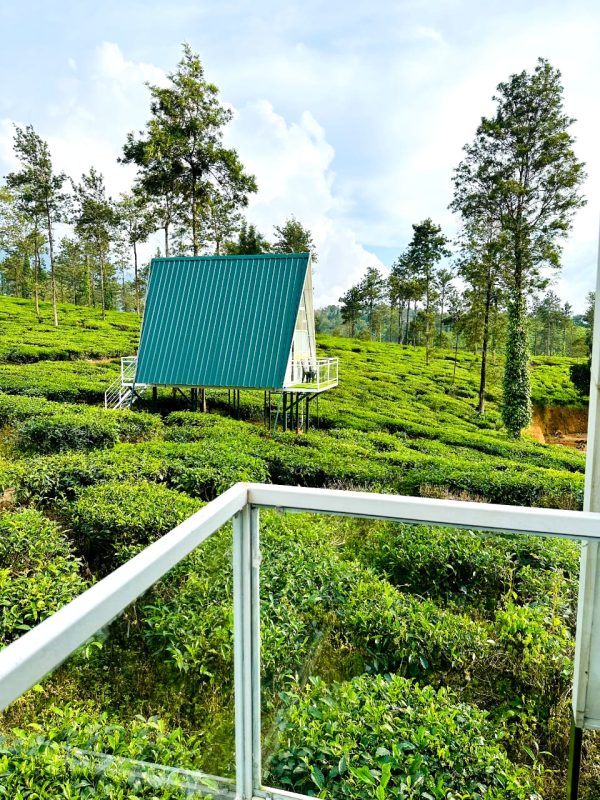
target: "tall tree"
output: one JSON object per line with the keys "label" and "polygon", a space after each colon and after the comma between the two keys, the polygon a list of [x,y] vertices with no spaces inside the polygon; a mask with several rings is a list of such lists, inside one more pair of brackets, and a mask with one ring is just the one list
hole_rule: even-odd
{"label": "tall tree", "polygon": [[560,263],[560,240],[569,233],[574,212],[584,204],[579,188],[585,176],[583,166],[575,156],[572,137],[568,129],[574,121],[563,112],[561,73],[542,58],[532,73],[521,71],[499,85],[494,99],[497,105],[494,117],[482,119],[473,142],[464,146],[465,155],[454,174],[454,197],[451,207],[466,219],[478,218],[483,211],[496,222],[505,236],[511,263],[506,275],[508,291],[508,324],[502,414],[505,425],[511,435],[517,437],[529,422],[531,413],[531,393],[528,366],[528,348],[526,324],[526,298],[544,266],[558,267]]}
{"label": "tall tree", "polygon": [[448,269],[442,269],[438,271],[436,278],[437,287],[439,291],[440,304],[439,319],[439,330],[438,343],[441,347],[443,331],[445,306],[449,289],[454,278],[454,274],[452,270]]}
{"label": "tall tree", "polygon": [[371,338],[375,335],[375,309],[377,305],[383,299],[386,286],[386,282],[381,273],[376,267],[369,267],[358,287],[363,305],[366,311]]}
{"label": "tall tree", "polygon": [[58,327],[54,243],[54,225],[63,219],[68,199],[62,189],[67,177],[63,172],[55,174],[48,144],[35,131],[30,124],[23,128],[16,126],[14,140],[14,151],[21,165],[21,170],[8,174],[6,178],[7,184],[21,199],[23,209],[27,209],[33,224],[37,227],[42,219],[46,231],[50,269],[51,293],[54,325]]}
{"label": "tall tree", "polygon": [[497,304],[506,267],[505,258],[505,242],[501,233],[491,220],[481,217],[477,219],[470,219],[461,234],[459,241],[461,250],[458,262],[458,272],[467,285],[466,299],[471,303],[471,315],[481,312],[481,350],[480,373],[477,412],[483,414],[485,410],[485,394],[487,379],[488,351],[491,329],[491,320],[494,303]]}
{"label": "tall tree", "polygon": [[107,197],[103,176],[92,167],[88,174],[82,175],[80,184],[73,185],[76,202],[75,219],[75,229],[78,235],[91,246],[95,257],[98,271],[101,306],[103,320],[105,317],[110,295],[110,265],[108,260],[111,242],[116,232],[119,222],[119,218],[114,204],[111,199]]}
{"label": "tall tree", "polygon": [[237,241],[230,241],[225,243],[225,250],[227,254],[234,255],[257,254],[270,252],[271,248],[269,243],[253,224],[249,224],[244,220],[241,224],[238,234]]}
{"label": "tall tree", "polygon": [[[146,126],[146,131],[137,138],[130,134],[124,147],[123,163],[135,163],[139,170],[138,180],[148,194],[162,198],[161,209],[166,210],[165,201],[169,198],[169,210],[177,214],[188,230],[192,253],[198,256],[203,242],[202,219],[209,205],[218,196],[235,209],[247,205],[248,194],[257,190],[254,178],[246,173],[235,150],[223,146],[223,129],[232,117],[232,112],[219,102],[217,86],[206,81],[201,61],[188,44],[184,44],[182,57],[174,72],[169,75],[169,85],[165,87],[149,86],[151,97],[151,117]],[[168,228],[164,229],[168,241]]]}
{"label": "tall tree", "polygon": [[220,193],[212,191],[202,209],[201,217],[205,238],[206,245],[215,255],[219,255],[225,250],[227,241],[239,230],[243,220],[242,215],[235,202],[223,197]]}
{"label": "tall tree", "polygon": [[121,195],[116,207],[116,211],[119,221],[121,232],[124,237],[126,244],[130,247],[133,254],[134,270],[134,278],[133,282],[135,310],[138,316],[141,312],[141,297],[139,273],[138,245],[146,241],[153,229],[152,215],[144,193],[138,191]]}
{"label": "tall tree", "polygon": [[413,236],[403,256],[407,268],[413,277],[422,283],[423,290],[421,294],[425,297],[424,317],[425,329],[426,363],[429,363],[430,351],[432,342],[433,316],[433,303],[437,295],[435,282],[437,266],[441,259],[450,255],[447,245],[448,240],[439,226],[435,224],[428,218],[422,222],[413,225]]}
{"label": "tall tree", "polygon": [[341,306],[341,314],[343,322],[350,326],[350,334],[353,338],[356,333],[356,326],[361,317],[363,305],[363,298],[361,290],[359,286],[353,286],[344,293],[339,299]]}
{"label": "tall tree", "polygon": [[282,226],[275,226],[275,240],[272,247],[273,252],[284,253],[299,253],[308,252],[312,255],[312,260],[315,264],[318,259],[318,254],[314,245],[311,232],[306,228],[292,215]]}

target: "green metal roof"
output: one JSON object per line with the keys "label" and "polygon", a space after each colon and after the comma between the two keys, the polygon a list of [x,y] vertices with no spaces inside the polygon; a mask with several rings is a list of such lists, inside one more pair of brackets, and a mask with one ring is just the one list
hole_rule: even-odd
{"label": "green metal roof", "polygon": [[138,356],[136,382],[145,384],[280,389],[283,384],[305,278],[310,258],[307,254],[263,254],[259,255],[161,258],[152,260]]}

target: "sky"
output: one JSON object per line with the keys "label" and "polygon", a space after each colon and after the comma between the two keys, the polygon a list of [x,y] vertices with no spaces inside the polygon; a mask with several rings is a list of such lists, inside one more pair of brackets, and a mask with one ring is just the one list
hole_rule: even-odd
{"label": "sky", "polygon": [[600,199],[600,3],[589,0],[503,0],[379,0],[375,3],[310,0],[101,0],[0,0],[0,177],[16,166],[12,149],[13,125],[31,124],[49,142],[56,166],[76,180],[93,165],[103,172],[112,197],[130,188],[135,171],[116,162],[128,132],[142,129],[148,116],[149,98],[146,82],[162,85],[180,58],[184,40],[201,56],[207,78],[219,86],[222,101],[235,112],[225,136],[259,186],[246,215],[267,237],[292,214],[312,231],[319,255],[315,276],[316,305],[332,303],[372,265],[386,270],[411,240],[412,225],[430,216],[451,237],[457,233],[458,219],[447,210],[452,197],[452,173],[461,158],[462,145],[472,140],[481,116],[493,114],[495,86],[515,72],[534,69],[538,57],[545,57],[563,73],[565,111],[577,120],[571,130],[576,139],[576,154],[587,164],[586,206],[578,212],[563,254],[563,268],[554,288],[578,313],[584,310],[586,293],[595,287]]}

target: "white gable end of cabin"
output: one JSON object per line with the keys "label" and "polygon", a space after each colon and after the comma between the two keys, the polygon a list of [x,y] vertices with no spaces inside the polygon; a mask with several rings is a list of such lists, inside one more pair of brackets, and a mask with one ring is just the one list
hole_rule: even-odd
{"label": "white gable end of cabin", "polygon": [[338,382],[338,358],[322,359],[317,358],[312,276],[312,258],[308,265],[294,331],[288,362],[284,384],[284,390],[311,392],[322,391],[336,386]]}

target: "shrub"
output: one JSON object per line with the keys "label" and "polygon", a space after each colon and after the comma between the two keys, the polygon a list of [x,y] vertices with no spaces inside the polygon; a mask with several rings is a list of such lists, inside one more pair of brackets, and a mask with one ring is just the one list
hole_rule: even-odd
{"label": "shrub", "polygon": [[494,536],[483,532],[422,525],[380,524],[353,522],[353,530],[345,545],[350,558],[360,557],[361,561],[388,576],[392,583],[401,590],[438,600],[480,609],[492,615],[509,590],[523,603],[544,602],[548,599],[549,587],[557,575],[567,604],[574,603],[579,565],[579,546],[573,542],[560,540],[551,541],[529,536]]}
{"label": "shrub", "polygon": [[337,635],[345,646],[360,652],[368,671],[377,673],[396,672],[409,677],[421,677],[439,685],[450,672],[458,673],[458,680],[462,683],[468,680],[474,663],[487,660],[489,632],[487,626],[475,622],[468,617],[442,609],[432,602],[401,593],[379,577],[357,576],[339,607]]}
{"label": "shrub", "polygon": [[569,372],[571,381],[579,394],[585,397],[589,396],[591,376],[591,365],[589,361],[588,362],[571,364]]}
{"label": "shrub", "polygon": [[17,448],[27,453],[37,453],[48,454],[72,449],[83,450],[113,446],[118,441],[141,441],[152,438],[163,428],[159,416],[145,413],[96,409],[74,404],[61,404],[38,398],[14,397],[0,393],[0,426],[5,425],[14,429],[13,439]]}
{"label": "shrub", "polygon": [[82,489],[74,502],[64,508],[79,546],[100,572],[107,572],[128,558],[137,549],[148,544],[166,533],[200,508],[199,503],[187,496],[159,485],[143,481],[138,483],[111,481]]}
{"label": "shrub", "polygon": [[39,416],[20,423],[16,431],[15,442],[17,448],[25,452],[47,454],[63,452],[69,450],[85,450],[112,447],[120,439],[114,420],[104,418],[99,415],[84,415],[56,414],[51,416]]}
{"label": "shrub", "polygon": [[66,604],[86,588],[86,584],[80,575],[80,562],[74,557],[72,549],[66,537],[56,524],[33,509],[0,514],[0,603],[2,610],[0,621],[0,641],[5,645]]}
{"label": "shrub", "polygon": [[166,479],[166,466],[164,461],[145,452],[142,446],[135,446],[128,444],[117,444],[114,449],[93,451],[88,453],[72,452],[51,456],[42,456],[28,460],[15,481],[15,499],[19,502],[33,501],[42,505],[47,505],[73,499],[81,487],[112,480],[125,481],[144,480],[162,482]]}
{"label": "shrub", "polygon": [[328,686],[318,679],[311,679],[304,689],[282,694],[283,706],[279,722],[280,742],[268,765],[268,784],[301,793],[318,793],[331,798],[390,798],[425,797],[443,800],[452,796],[488,800],[533,800],[538,797],[535,769],[515,765],[508,758],[485,713],[458,700],[450,691],[421,687],[400,676],[362,676],[349,682]]}
{"label": "shrub", "polygon": [[[103,798],[107,800],[179,800],[185,793],[185,778],[178,784],[178,776],[169,769],[169,783],[164,782],[164,772],[138,769],[140,762],[163,765],[168,768],[189,769],[195,768],[194,753],[202,750],[202,738],[194,734],[184,733],[179,727],[169,730],[164,722],[155,716],[148,719],[137,717],[124,725],[94,708],[77,709],[70,706],[54,707],[43,723],[41,736],[39,724],[14,729],[0,744],[0,797],[13,799],[34,797],[38,800],[55,800],[59,798]],[[215,789],[213,782],[207,781],[205,787]],[[106,763],[114,755],[114,761]]]}
{"label": "shrub", "polygon": [[33,397],[44,397],[51,401],[93,403],[103,402],[106,389],[118,377],[120,368],[117,362],[105,362],[95,363],[87,361],[46,361],[22,365],[12,364],[0,364],[0,390],[9,394]]}

